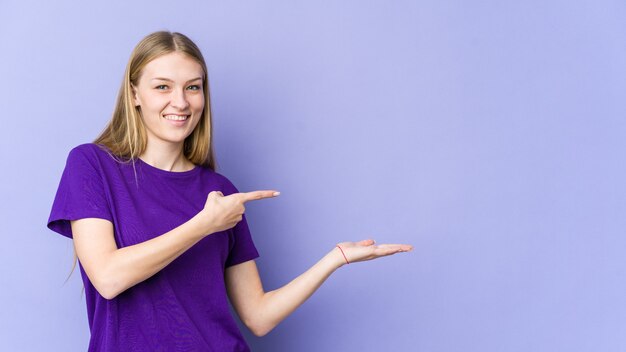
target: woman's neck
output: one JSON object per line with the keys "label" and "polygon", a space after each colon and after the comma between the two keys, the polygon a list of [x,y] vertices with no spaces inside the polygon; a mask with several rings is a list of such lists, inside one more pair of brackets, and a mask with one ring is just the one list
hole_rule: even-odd
{"label": "woman's neck", "polygon": [[183,153],[183,143],[178,144],[168,143],[159,144],[148,142],[146,149],[139,157],[140,159],[150,165],[163,170],[177,172],[187,171],[193,169],[194,165],[190,161],[186,159]]}

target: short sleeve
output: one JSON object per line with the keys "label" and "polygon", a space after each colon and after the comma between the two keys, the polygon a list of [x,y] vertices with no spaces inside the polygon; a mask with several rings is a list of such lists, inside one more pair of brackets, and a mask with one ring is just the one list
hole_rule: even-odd
{"label": "short sleeve", "polygon": [[97,158],[80,146],[70,150],[51,210],[47,225],[48,228],[66,237],[73,238],[70,221],[85,218],[101,218],[113,222],[103,182],[102,174],[99,170]]}
{"label": "short sleeve", "polygon": [[[259,254],[253,242],[245,214],[243,214],[241,221],[236,224],[233,228],[229,230],[230,248],[228,256],[226,260],[225,266],[228,267],[258,258]],[[238,193],[237,189],[229,180],[224,177],[223,188],[223,194],[226,196],[234,193]]]}

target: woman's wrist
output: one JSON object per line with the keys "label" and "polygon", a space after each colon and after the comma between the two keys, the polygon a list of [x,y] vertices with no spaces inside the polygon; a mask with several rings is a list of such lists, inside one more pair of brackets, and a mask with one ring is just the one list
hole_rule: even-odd
{"label": "woman's wrist", "polygon": [[335,246],[326,256],[331,264],[332,264],[335,270],[341,267],[346,264],[346,261],[339,247]]}
{"label": "woman's wrist", "polygon": [[202,211],[201,211],[189,220],[193,227],[197,231],[195,231],[200,238],[201,239],[215,232],[210,225],[207,220]]}

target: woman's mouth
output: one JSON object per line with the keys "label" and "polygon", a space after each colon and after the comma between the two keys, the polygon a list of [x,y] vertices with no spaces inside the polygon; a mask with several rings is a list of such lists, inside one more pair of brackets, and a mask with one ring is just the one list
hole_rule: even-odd
{"label": "woman's mouth", "polygon": [[190,115],[181,115],[170,114],[166,115],[163,115],[163,119],[164,118],[169,121],[172,125],[177,126],[183,126],[186,122],[189,119]]}

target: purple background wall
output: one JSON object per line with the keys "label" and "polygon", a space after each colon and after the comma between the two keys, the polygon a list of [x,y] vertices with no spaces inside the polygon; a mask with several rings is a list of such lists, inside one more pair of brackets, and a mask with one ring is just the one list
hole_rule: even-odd
{"label": "purple background wall", "polygon": [[8,351],[85,351],[89,335],[79,272],[63,285],[71,266],[72,243],[44,227],[68,151],[75,145],[93,140],[108,121],[126,62],[134,45],[147,33],[162,29],[184,32],[199,44],[208,62],[215,118],[215,143],[221,172],[244,191],[274,187],[283,193],[279,198],[248,205],[247,216],[262,258],[257,261],[266,289],[278,288],[308,268],[338,242],[372,237],[381,242],[413,243],[415,252],[342,268],[303,306],[263,339],[244,332],[254,351],[626,351],[626,184],[626,98],[626,4],[622,1],[325,1],[294,2],[244,1],[231,2],[111,1],[88,4],[75,1],[1,1],[0,6],[2,145],[0,280],[0,349]]}

